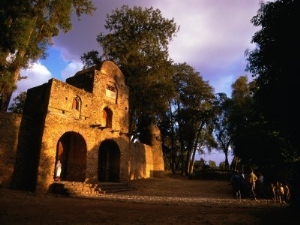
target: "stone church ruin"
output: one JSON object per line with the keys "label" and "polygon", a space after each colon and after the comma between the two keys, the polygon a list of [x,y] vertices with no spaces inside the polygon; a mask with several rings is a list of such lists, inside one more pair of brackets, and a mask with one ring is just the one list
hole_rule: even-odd
{"label": "stone church ruin", "polygon": [[120,69],[112,61],[104,61],[100,67],[92,67],[78,72],[72,77],[63,82],[53,78],[46,83],[28,90],[23,115],[1,112],[0,117],[0,185],[17,189],[42,193],[46,193],[51,185],[57,180],[56,173],[56,164],[60,159],[61,165],[60,181],[66,181],[87,183],[108,182],[127,182],[134,179],[148,178],[154,176],[161,176],[164,170],[164,164],[159,129],[155,126],[148,127],[150,141],[146,144],[130,142],[128,112],[129,114],[129,104],[128,100],[129,90],[125,83],[124,77]]}

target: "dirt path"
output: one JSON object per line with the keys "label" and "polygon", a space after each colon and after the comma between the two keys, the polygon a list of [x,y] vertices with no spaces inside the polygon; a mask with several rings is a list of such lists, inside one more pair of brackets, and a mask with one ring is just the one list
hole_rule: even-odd
{"label": "dirt path", "polygon": [[216,181],[188,180],[181,178],[173,178],[168,177],[152,179],[131,181],[129,183],[135,190],[109,195],[95,199],[82,199],[48,195],[40,195],[0,188],[0,224],[73,224],[189,224],[244,224],[293,224],[300,219],[299,212],[284,205],[280,205],[269,200],[263,200],[255,201],[248,199],[243,199],[241,203],[232,198],[231,193],[231,187],[227,181]]}

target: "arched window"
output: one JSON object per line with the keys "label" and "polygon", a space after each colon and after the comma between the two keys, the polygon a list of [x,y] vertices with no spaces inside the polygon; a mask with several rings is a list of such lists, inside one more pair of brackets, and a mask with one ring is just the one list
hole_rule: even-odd
{"label": "arched window", "polygon": [[80,99],[77,95],[76,97],[74,97],[72,105],[72,109],[76,109],[76,110],[80,111],[81,104],[81,100]]}
{"label": "arched window", "polygon": [[112,120],[113,114],[111,110],[107,107],[103,109],[103,119],[102,117],[104,124],[105,122],[104,126],[107,127],[112,128]]}

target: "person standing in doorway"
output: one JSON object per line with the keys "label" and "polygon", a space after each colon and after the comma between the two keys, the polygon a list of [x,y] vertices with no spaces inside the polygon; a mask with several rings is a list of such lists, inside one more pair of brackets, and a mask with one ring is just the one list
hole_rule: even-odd
{"label": "person standing in doorway", "polygon": [[62,169],[62,165],[60,161],[61,160],[58,160],[56,166],[56,180],[60,180],[60,177]]}

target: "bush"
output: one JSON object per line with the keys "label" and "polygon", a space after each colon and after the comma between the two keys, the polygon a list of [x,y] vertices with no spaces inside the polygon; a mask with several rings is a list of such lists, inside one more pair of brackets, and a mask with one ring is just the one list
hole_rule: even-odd
{"label": "bush", "polygon": [[201,171],[193,172],[195,173],[189,175],[189,179],[195,179],[212,180],[227,180],[229,181],[231,177],[231,171],[225,170],[199,170]]}

